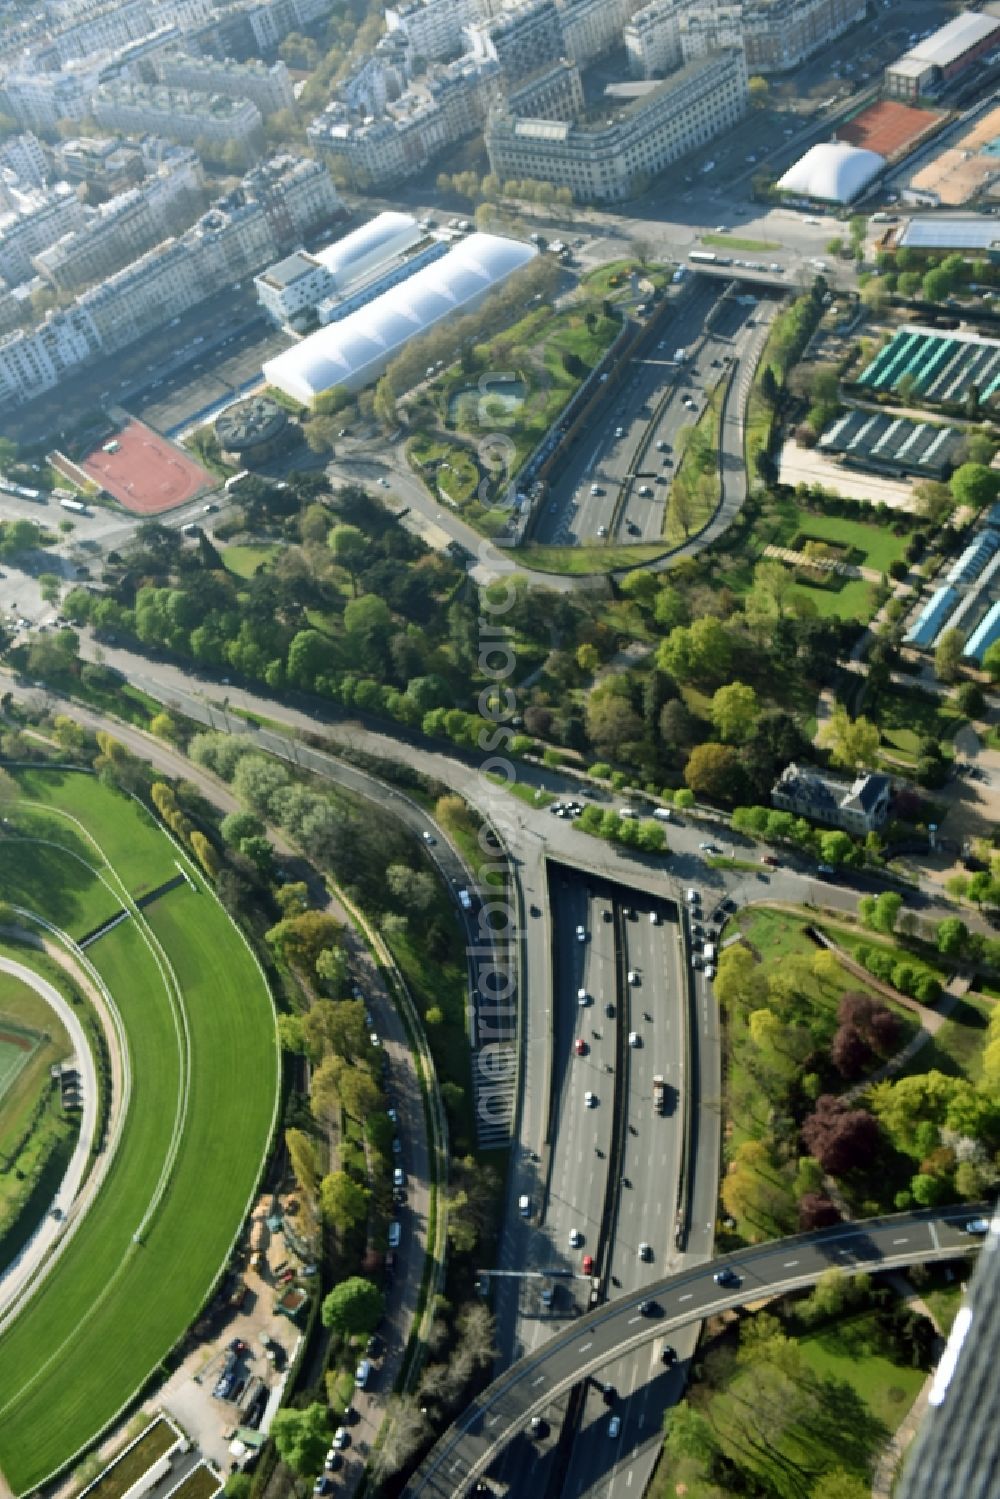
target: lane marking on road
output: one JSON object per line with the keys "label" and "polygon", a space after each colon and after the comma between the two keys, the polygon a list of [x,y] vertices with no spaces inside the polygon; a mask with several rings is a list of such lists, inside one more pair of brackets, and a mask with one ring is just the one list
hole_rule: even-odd
{"label": "lane marking on road", "polygon": [[495,1425],[501,1420],[499,1413],[491,1417],[487,1424],[491,1427]]}
{"label": "lane marking on road", "polygon": [[580,1347],[578,1350],[579,1353],[583,1353],[590,1349],[593,1345],[592,1341],[590,1341]]}
{"label": "lane marking on road", "polygon": [[686,1293],[677,1299],[682,1302],[693,1299],[693,1293]]}
{"label": "lane marking on road", "polygon": [[641,1314],[638,1314],[628,1319],[628,1325],[631,1325],[641,1320]]}
{"label": "lane marking on road", "polygon": [[784,1263],[784,1268],[790,1268],[795,1266],[799,1264],[799,1259],[794,1259]]}
{"label": "lane marking on road", "polygon": [[533,1388],[539,1384],[545,1381],[545,1375],[540,1373],[531,1383]]}
{"label": "lane marking on road", "polygon": [[900,1237],[892,1240],[893,1245],[896,1245],[908,1243],[909,1241],[908,1237]]}

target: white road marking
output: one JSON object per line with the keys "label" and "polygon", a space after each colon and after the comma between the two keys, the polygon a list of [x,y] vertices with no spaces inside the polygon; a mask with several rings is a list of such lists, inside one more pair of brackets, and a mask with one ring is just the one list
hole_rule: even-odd
{"label": "white road marking", "polygon": [[686,1293],[677,1299],[682,1302],[689,1300],[693,1298],[693,1293]]}
{"label": "white road marking", "polygon": [[545,1381],[545,1374],[541,1374],[532,1381],[532,1388]]}
{"label": "white road marking", "polygon": [[784,1263],[784,1268],[790,1268],[798,1265],[799,1261],[798,1259],[795,1259]]}
{"label": "white road marking", "polygon": [[641,1320],[641,1313],[628,1319],[628,1325],[631,1325]]}
{"label": "white road marking", "polygon": [[583,1353],[590,1349],[593,1345],[592,1341],[590,1341],[580,1347],[578,1350],[579,1353]]}
{"label": "white road marking", "polygon": [[908,1237],[894,1238],[891,1242],[895,1245],[904,1244],[909,1242]]}

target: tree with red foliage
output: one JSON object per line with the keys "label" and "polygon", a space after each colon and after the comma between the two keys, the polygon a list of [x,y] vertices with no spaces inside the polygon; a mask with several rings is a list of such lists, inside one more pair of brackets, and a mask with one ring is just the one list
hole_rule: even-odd
{"label": "tree with red foliage", "polygon": [[802,1231],[808,1231],[829,1226],[840,1221],[841,1216],[835,1204],[822,1192],[807,1192],[798,1202],[799,1226]]}
{"label": "tree with red foliage", "polygon": [[870,1163],[879,1145],[879,1129],[875,1118],[864,1109],[850,1109],[842,1100],[828,1094],[818,1097],[814,1112],[803,1121],[801,1135],[808,1152],[818,1160],[825,1171],[835,1176]]}
{"label": "tree with red foliage", "polygon": [[856,1079],[862,1075],[872,1057],[871,1049],[859,1031],[853,1024],[847,1023],[840,1026],[835,1034],[830,1048],[831,1060],[843,1078],[849,1080]]}
{"label": "tree with red foliage", "polygon": [[[838,1006],[838,1020],[842,1027],[852,1026],[870,1049],[882,1057],[890,1055],[898,1045],[900,1027],[898,1018],[884,1003],[861,991],[846,991],[842,996]],[[859,1075],[843,1073],[844,1077]]]}
{"label": "tree with red foliage", "polygon": [[898,1047],[901,1027],[898,1016],[885,1007],[880,1007],[872,1017],[869,1026],[867,1039],[874,1051],[881,1057],[890,1056]]}

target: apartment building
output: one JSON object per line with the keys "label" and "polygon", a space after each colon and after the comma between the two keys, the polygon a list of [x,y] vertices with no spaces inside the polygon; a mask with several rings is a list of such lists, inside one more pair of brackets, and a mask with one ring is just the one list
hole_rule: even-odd
{"label": "apartment building", "polygon": [[86,314],[95,330],[102,350],[106,353],[125,347],[172,317],[181,315],[217,289],[215,284],[207,285],[195,251],[185,238],[164,241],[129,265],[80,296],[75,306]]}
{"label": "apartment building", "polygon": [[557,0],[566,56],[580,67],[611,51],[620,43],[626,18],[625,0]]}
{"label": "apartment building", "polygon": [[542,67],[560,60],[566,53],[560,14],[553,0],[523,0],[520,4],[503,10],[487,19],[467,26],[465,30],[472,57],[497,62],[507,87],[512,87]]}
{"label": "apartment building", "polygon": [[59,293],[74,293],[111,275],[152,249],[157,243],[185,229],[201,208],[201,176],[193,158],[184,169],[164,169],[151,181],[115,197],[98,208],[88,210],[85,226],[68,234],[32,258],[32,266]]}
{"label": "apartment building", "polygon": [[43,189],[52,174],[48,157],[40,141],[29,131],[0,143],[0,168],[6,168],[12,172],[20,186]]}
{"label": "apartment building", "polygon": [[8,201],[14,201],[17,206],[0,215],[0,275],[10,288],[33,277],[32,257],[66,234],[83,227],[85,220],[85,209],[67,184],[59,184],[50,191],[9,194]]}
{"label": "apartment building", "polygon": [[115,137],[85,138],[65,140],[53,150],[53,155],[57,171],[60,177],[70,182],[92,183],[96,186],[109,191],[121,190],[126,184],[139,182],[145,174],[142,150],[138,144]]}
{"label": "apartment building", "polygon": [[465,56],[450,64],[434,65],[423,80],[405,91],[397,100],[388,102],[383,117],[358,119],[341,100],[336,100],[307,126],[307,136],[342,180],[359,189],[389,186],[431,163],[439,153],[467,135],[482,128],[487,110],[497,96],[500,82],[499,65],[493,60]]}
{"label": "apartment building", "polygon": [[55,387],[64,374],[94,356],[100,350],[100,340],[88,314],[78,306],[64,311],[50,312],[42,324],[30,331],[16,330],[0,339],[0,400],[13,407]]}
{"label": "apartment building", "polygon": [[722,0],[710,0],[681,13],[678,20],[678,35],[682,58],[686,62],[727,47],[744,48],[743,10],[739,3],[726,3]]}
{"label": "apartment building", "polygon": [[686,8],[687,0],[654,0],[634,12],[624,28],[623,37],[630,70],[634,77],[646,79],[661,77],[679,65],[682,60],[679,26],[680,18]]}
{"label": "apartment building", "polygon": [[298,242],[305,234],[330,223],[344,212],[342,201],[325,165],[310,158],[281,154],[256,165],[243,177],[240,189],[245,202],[259,205],[270,227],[276,248],[279,252]]}
{"label": "apartment building", "polygon": [[90,100],[99,83],[101,63],[91,62],[51,73],[27,70],[11,72],[3,82],[3,108],[20,124],[31,130],[52,132],[61,119],[81,119],[88,113]]}
{"label": "apartment building", "polygon": [[864,18],[867,6],[866,0],[743,0],[742,11],[743,42],[750,74],[764,75],[786,71],[799,65]]}
{"label": "apartment building", "polygon": [[546,119],[521,120],[506,111],[491,114],[485,136],[491,171],[502,179],[531,177],[569,188],[577,199],[614,201],[628,198],[642,185],[674,161],[738,123],[747,109],[747,74],[744,54],[736,48],[691,61],[656,87],[627,104],[615,117],[603,123],[574,124]]}
{"label": "apartment building", "polygon": [[[386,6],[385,19],[388,32],[402,36],[415,57],[430,61],[444,61],[452,58],[464,49],[463,29],[482,21],[488,12],[484,0],[405,0],[400,4]],[[600,6],[607,0],[592,0]]]}
{"label": "apartment building", "polygon": [[205,288],[202,295],[231,284],[274,258],[277,248],[267,215],[259,204],[245,202],[239,192],[227,199],[218,200],[184,236],[184,242],[191,247],[196,256],[199,276]]}
{"label": "apartment building", "polygon": [[156,64],[156,72],[160,82],[170,87],[218,95],[237,100],[250,100],[264,116],[293,107],[295,101],[292,80],[284,62],[280,61],[271,64],[255,59],[240,63],[230,59],[221,61],[181,54],[174,54],[159,59]]}
{"label": "apartment building", "polygon": [[580,117],[584,109],[584,96],[579,71],[575,63],[561,59],[540,69],[506,92],[506,105],[510,113],[522,117],[532,117],[571,121]]}
{"label": "apartment building", "polygon": [[302,32],[317,23],[333,9],[334,0],[250,0],[250,4],[239,0],[236,4],[212,13],[211,18],[190,35],[192,44],[197,51],[221,60],[231,57],[241,61],[261,56],[272,58],[281,41],[292,32]]}
{"label": "apartment building", "polygon": [[235,142],[244,146],[260,135],[263,122],[260,111],[253,102],[212,94],[111,80],[101,85],[92,98],[91,111],[98,123],[104,127],[136,134],[154,132],[184,144],[193,145],[202,139],[214,142]]}

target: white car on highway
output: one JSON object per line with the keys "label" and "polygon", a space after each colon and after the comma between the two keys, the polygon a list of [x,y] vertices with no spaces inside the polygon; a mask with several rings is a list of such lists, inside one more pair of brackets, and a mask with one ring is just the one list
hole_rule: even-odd
{"label": "white car on highway", "polygon": [[586,941],[586,929],[582,924],[578,924],[575,929],[576,940],[581,943]]}
{"label": "white car on highway", "polygon": [[581,1246],[583,1242],[583,1235],[578,1229],[574,1228],[569,1231],[569,1244],[570,1248],[577,1248]]}
{"label": "white car on highway", "polygon": [[585,1107],[589,1109],[595,1106],[596,1102],[596,1098],[593,1092],[588,1090],[585,1094]]}
{"label": "white car on highway", "polygon": [[579,1007],[587,1007],[590,1003],[590,996],[585,988],[579,988],[577,992],[577,999]]}

